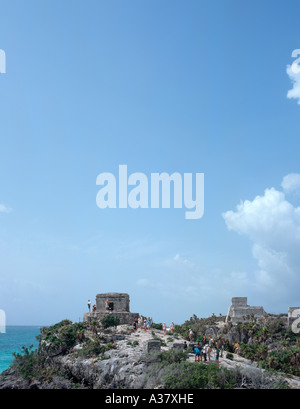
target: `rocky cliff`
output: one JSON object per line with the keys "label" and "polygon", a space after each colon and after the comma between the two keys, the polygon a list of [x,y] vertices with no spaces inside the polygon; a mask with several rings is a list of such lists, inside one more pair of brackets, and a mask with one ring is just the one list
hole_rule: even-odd
{"label": "rocky cliff", "polygon": [[[186,388],[227,387],[275,388],[279,387],[300,388],[300,379],[292,375],[287,376],[281,373],[271,374],[259,367],[255,361],[224,351],[220,358],[220,368],[215,365],[215,349],[211,354],[211,362],[195,363],[193,350],[188,353],[183,351],[184,336],[169,333],[165,334],[160,330],[155,329],[134,331],[127,325],[120,325],[116,327],[104,329],[96,325],[74,324],[66,320],[54,326],[42,329],[38,351],[25,350],[23,355],[18,354],[10,369],[0,374],[0,389],[120,389],[144,389],[182,387]],[[251,337],[242,328],[219,325],[207,325],[206,335],[221,339],[225,337],[227,342],[240,341],[242,336],[247,343]],[[201,371],[204,381],[198,385],[192,383],[177,383],[181,379],[188,381],[188,376],[194,371]],[[211,376],[213,370],[215,378]]]}

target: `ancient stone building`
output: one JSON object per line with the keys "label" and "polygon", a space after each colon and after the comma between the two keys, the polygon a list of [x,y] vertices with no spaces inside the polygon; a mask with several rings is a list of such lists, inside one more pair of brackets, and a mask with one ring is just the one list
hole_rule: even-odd
{"label": "ancient stone building", "polygon": [[228,313],[226,318],[226,322],[230,321],[233,323],[244,322],[250,319],[251,315],[255,318],[263,318],[267,315],[262,306],[249,306],[247,303],[247,297],[233,297],[231,300],[231,305],[229,308]]}
{"label": "ancient stone building", "polygon": [[125,312],[129,312],[129,304],[130,302],[129,295],[125,293],[104,293],[100,294],[96,294],[96,305],[97,311],[102,312],[106,311],[105,306],[106,300],[110,301],[109,302],[109,311]]}
{"label": "ancient stone building", "polygon": [[[110,314],[119,318],[121,324],[133,324],[134,320],[139,318],[139,314],[130,312],[130,308],[129,307],[130,303],[130,299],[128,294],[124,293],[102,293],[96,295],[96,312],[88,312],[84,314],[83,321],[90,322],[94,320],[101,320],[105,315]],[[109,309],[106,311],[106,300],[108,300]]]}

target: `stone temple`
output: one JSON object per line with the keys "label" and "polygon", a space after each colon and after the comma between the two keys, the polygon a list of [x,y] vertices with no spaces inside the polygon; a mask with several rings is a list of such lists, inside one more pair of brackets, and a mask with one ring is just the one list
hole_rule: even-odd
{"label": "stone temple", "polygon": [[[130,312],[130,308],[129,307],[130,303],[130,299],[129,294],[125,293],[117,293],[112,292],[108,293],[102,293],[96,295],[96,312],[88,312],[84,314],[83,321],[88,322],[95,320],[101,320],[104,316],[109,314],[119,318],[121,324],[133,324],[134,320],[139,318],[139,314]],[[106,311],[106,300],[108,300],[109,305],[109,309]]]}
{"label": "stone temple", "polygon": [[226,322],[230,321],[233,323],[244,322],[252,316],[255,318],[260,318],[262,319],[267,315],[262,306],[249,306],[247,303],[247,297],[233,297],[231,300],[231,305],[229,308],[228,313],[226,318]]}

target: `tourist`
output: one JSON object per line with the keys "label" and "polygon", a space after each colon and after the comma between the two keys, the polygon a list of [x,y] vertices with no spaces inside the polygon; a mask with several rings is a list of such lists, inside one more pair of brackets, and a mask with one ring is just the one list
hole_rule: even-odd
{"label": "tourist", "polygon": [[199,348],[200,354],[200,360],[202,363],[202,352],[203,346],[201,342],[198,342],[197,345],[198,350]]}
{"label": "tourist", "polygon": [[219,366],[219,355],[220,351],[218,347],[216,349],[216,361],[218,368]]}
{"label": "tourist", "polygon": [[137,329],[137,325],[138,325],[136,318],[133,323],[133,327],[134,333]]}
{"label": "tourist", "polygon": [[96,305],[94,303],[93,307],[92,312],[96,312]]}
{"label": "tourist", "polygon": [[172,320],[170,327],[171,332],[174,333],[175,327],[174,323]]}
{"label": "tourist", "polygon": [[224,341],[221,346],[221,352],[220,356],[223,357],[224,349]]}
{"label": "tourist", "polygon": [[195,355],[195,362],[198,362],[196,361],[200,362],[200,355],[201,353],[197,345],[194,349]]}
{"label": "tourist", "polygon": [[91,306],[91,302],[92,301],[88,300],[88,309],[90,313]]}
{"label": "tourist", "polygon": [[234,345],[234,353],[237,354],[238,354],[239,349],[239,345],[237,341]]}
{"label": "tourist", "polygon": [[193,333],[192,329],[189,329],[189,339],[191,343],[193,340]]}
{"label": "tourist", "polygon": [[202,351],[203,359],[204,357],[204,362],[208,361],[207,360],[207,345],[206,343],[203,347]]}
{"label": "tourist", "polygon": [[107,312],[109,309],[109,300],[107,299],[105,303],[105,308]]}
{"label": "tourist", "polygon": [[206,350],[208,361],[209,362],[210,362],[210,358],[211,348],[208,343]]}
{"label": "tourist", "polygon": [[166,323],[163,323],[162,330],[163,328],[164,335],[165,337],[166,333]]}
{"label": "tourist", "polygon": [[147,321],[145,317],[144,322],[143,326],[145,332],[147,329]]}
{"label": "tourist", "polygon": [[183,348],[185,351],[187,349],[187,345],[186,341],[184,341]]}
{"label": "tourist", "polygon": [[209,343],[208,343],[210,348],[212,349],[214,346],[214,341],[212,337],[210,335],[209,339]]}

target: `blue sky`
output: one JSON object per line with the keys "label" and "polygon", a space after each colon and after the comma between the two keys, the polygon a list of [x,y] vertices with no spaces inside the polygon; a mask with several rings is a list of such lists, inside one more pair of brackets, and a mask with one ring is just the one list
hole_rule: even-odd
{"label": "blue sky", "polygon": [[[154,321],[181,323],[192,315],[205,316],[227,312],[232,296],[247,296],[250,305],[263,305],[268,312],[286,312],[289,306],[299,306],[299,239],[299,129],[298,78],[288,74],[292,51],[300,48],[299,5],[297,1],[218,0],[110,1],[42,1],[0,0],[0,48],[6,52],[7,72],[0,75],[0,306],[6,313],[8,324],[26,324],[47,325],[66,318],[76,321],[84,315],[87,301],[102,292],[129,292],[131,299],[131,311],[154,317]],[[119,164],[127,164],[129,173],[142,172],[149,176],[153,172],[205,173],[205,214],[201,220],[184,220],[184,209],[99,209],[96,205],[96,176],[103,171],[117,175]],[[295,84],[294,98],[286,97]]]}

